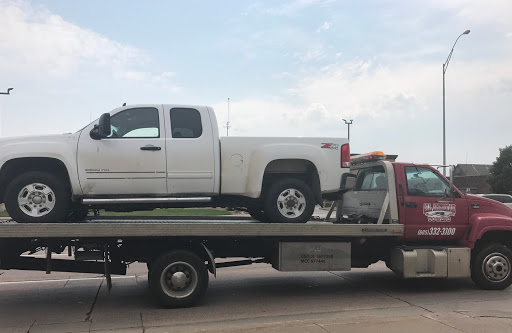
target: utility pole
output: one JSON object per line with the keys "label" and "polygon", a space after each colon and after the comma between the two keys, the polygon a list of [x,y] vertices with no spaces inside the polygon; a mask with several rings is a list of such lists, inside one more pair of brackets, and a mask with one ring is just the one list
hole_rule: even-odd
{"label": "utility pole", "polygon": [[13,88],[9,88],[8,87],[7,92],[0,92],[0,94],[9,95],[10,95],[10,91],[14,89]]}
{"label": "utility pole", "polygon": [[348,139],[350,142],[350,126],[353,122],[353,120],[352,119],[348,121],[344,119],[342,119],[348,127]]}
{"label": "utility pole", "polygon": [[228,137],[229,135],[229,129],[231,125],[230,124],[230,98],[228,98],[228,118],[225,126],[224,126],[226,129],[226,133]]}

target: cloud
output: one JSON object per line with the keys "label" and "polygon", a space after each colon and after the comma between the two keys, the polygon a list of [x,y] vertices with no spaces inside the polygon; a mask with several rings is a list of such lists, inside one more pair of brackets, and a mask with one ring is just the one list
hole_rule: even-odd
{"label": "cloud", "polygon": [[336,1],[334,0],[294,0],[296,1],[291,1],[284,4],[278,7],[274,8],[268,10],[269,13],[276,15],[292,15],[298,12],[306,9],[313,6],[326,6]]}
{"label": "cloud", "polygon": [[36,8],[24,2],[16,1],[0,1],[0,22],[2,22],[2,34],[0,34],[0,69],[16,66],[35,69],[42,74],[54,77],[67,77],[73,74],[82,63],[91,63],[103,67],[111,66],[118,71],[129,65],[138,65],[146,60],[146,56],[140,51],[135,48],[117,43],[89,30],[83,29],[42,8]]}
{"label": "cloud", "polygon": [[331,27],[331,23],[329,22],[324,22],[316,31],[318,32],[325,31],[329,30]]}
{"label": "cloud", "polygon": [[155,73],[145,70],[146,65],[151,62],[150,57],[142,51],[134,47],[117,42],[90,30],[82,28],[65,20],[61,17],[52,13],[43,7],[32,5],[24,1],[8,0],[0,0],[0,19],[2,31],[0,35],[0,70],[4,72],[23,76],[65,80],[80,72],[90,72],[91,70],[106,71],[110,73],[112,77],[120,79],[139,81],[143,80],[151,84],[161,84],[163,88],[178,91],[182,88],[174,84],[169,84],[170,77],[167,72],[161,73]]}

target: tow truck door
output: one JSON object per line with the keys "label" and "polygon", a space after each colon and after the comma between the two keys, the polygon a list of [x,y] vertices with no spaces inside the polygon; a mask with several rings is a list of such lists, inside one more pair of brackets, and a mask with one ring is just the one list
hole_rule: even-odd
{"label": "tow truck door", "polygon": [[449,192],[449,182],[434,169],[428,166],[422,166],[408,165],[398,170],[397,179],[400,179],[398,191],[401,221],[405,226],[405,238],[412,240],[454,240],[462,238],[468,225],[468,210],[467,203],[463,196],[456,190],[450,199]]}

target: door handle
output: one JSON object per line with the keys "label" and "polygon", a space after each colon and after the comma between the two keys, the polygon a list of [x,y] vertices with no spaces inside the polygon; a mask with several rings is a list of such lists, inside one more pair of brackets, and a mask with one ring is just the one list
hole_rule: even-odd
{"label": "door handle", "polygon": [[156,151],[162,150],[161,149],[161,147],[154,146],[150,145],[146,146],[140,147],[141,150]]}
{"label": "door handle", "polygon": [[415,202],[406,202],[406,207],[411,208],[415,208],[417,207],[417,203]]}

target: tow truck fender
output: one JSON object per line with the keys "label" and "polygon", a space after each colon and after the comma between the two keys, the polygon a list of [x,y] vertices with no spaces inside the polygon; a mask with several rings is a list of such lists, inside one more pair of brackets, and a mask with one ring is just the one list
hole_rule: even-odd
{"label": "tow truck fender", "polygon": [[492,231],[512,231],[512,218],[503,215],[486,213],[481,215],[474,215],[470,218],[469,225],[466,235],[465,240],[469,242],[474,244],[478,240],[482,238],[487,232]]}
{"label": "tow truck fender", "polygon": [[216,265],[212,252],[203,244],[205,243],[201,243],[208,257],[208,269],[216,278]]}

